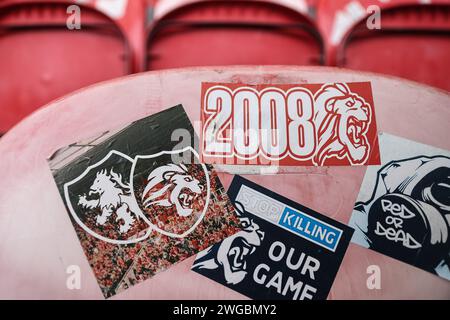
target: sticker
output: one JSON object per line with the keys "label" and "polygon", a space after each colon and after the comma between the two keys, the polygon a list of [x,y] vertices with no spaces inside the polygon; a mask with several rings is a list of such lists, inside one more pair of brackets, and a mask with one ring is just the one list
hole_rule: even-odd
{"label": "sticker", "polygon": [[318,300],[327,298],[329,292],[353,233],[351,228],[253,183],[239,176],[235,176],[228,193],[239,217],[243,230],[199,253],[192,268],[196,272],[254,299]]}
{"label": "sticker", "polygon": [[[73,144],[56,152],[49,161],[54,177],[84,251],[105,297],[109,297],[137,283],[142,281],[240,230],[239,221],[219,179],[210,166],[200,163],[198,154],[193,147],[196,138],[191,124],[181,105],[134,122],[121,130],[107,132],[91,139]],[[181,141],[172,141],[172,134],[176,129],[187,133]]]}
{"label": "sticker", "polygon": [[201,158],[204,162],[223,165],[301,166],[360,165],[380,164],[375,114],[370,82],[353,83],[304,84],[300,85],[255,85],[206,83],[202,83],[202,103],[201,117],[202,123]]}
{"label": "sticker", "polygon": [[450,152],[387,134],[380,134],[380,143],[383,162],[381,166],[368,167],[350,222],[355,231],[352,241],[360,245],[374,250],[450,280]]}

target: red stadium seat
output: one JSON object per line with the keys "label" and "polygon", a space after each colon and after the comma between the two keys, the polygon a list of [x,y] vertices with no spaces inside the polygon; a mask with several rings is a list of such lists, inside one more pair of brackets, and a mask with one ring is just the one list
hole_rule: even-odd
{"label": "red stadium seat", "polygon": [[337,66],[353,69],[383,73],[402,77],[424,83],[450,91],[450,81],[448,77],[448,71],[450,67],[450,4],[422,5],[417,4],[411,5],[392,6],[381,11],[381,30],[368,30],[365,18],[355,26],[347,35],[336,51],[337,57],[336,62]]}
{"label": "red stadium seat", "polygon": [[0,128],[0,133],[5,132],[12,126],[35,109],[64,94],[93,83],[131,73],[130,51],[127,41],[113,20],[101,13],[89,7],[82,7],[81,30],[68,30],[66,26],[68,3],[43,1],[26,2],[0,6]]}
{"label": "red stadium seat", "polygon": [[323,65],[323,47],[321,38],[313,23],[306,15],[296,10],[271,1],[209,1],[191,2],[175,9],[156,19],[149,32],[147,46],[147,59],[145,64],[146,70],[153,70],[177,67],[219,65],[246,64],[256,65],[273,64],[298,65]]}

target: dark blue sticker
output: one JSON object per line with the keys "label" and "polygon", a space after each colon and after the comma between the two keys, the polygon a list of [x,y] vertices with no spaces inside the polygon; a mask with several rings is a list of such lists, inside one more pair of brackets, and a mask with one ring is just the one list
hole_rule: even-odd
{"label": "dark blue sticker", "polygon": [[277,299],[310,300],[326,299],[353,233],[353,229],[236,175],[228,191],[230,198],[239,216],[243,230],[235,234],[199,253],[192,269],[207,277],[254,299]]}

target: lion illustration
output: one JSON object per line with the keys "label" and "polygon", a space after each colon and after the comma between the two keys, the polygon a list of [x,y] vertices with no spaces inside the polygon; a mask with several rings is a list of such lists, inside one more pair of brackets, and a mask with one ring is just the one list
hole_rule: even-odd
{"label": "lion illustration", "polygon": [[192,206],[194,201],[202,192],[204,188],[202,184],[189,173],[185,165],[181,164],[168,164],[157,168],[151,172],[147,179],[148,182],[142,194],[142,201],[145,208],[155,205],[166,207],[175,206],[179,215],[183,217],[189,216],[193,211]]}
{"label": "lion illustration", "polygon": [[134,214],[138,219],[142,214],[136,203],[132,198],[130,185],[123,182],[122,175],[115,173],[112,168],[108,174],[108,170],[103,170],[97,173],[94,181],[89,190],[88,196],[98,196],[97,199],[88,200],[86,194],[79,196],[78,205],[85,209],[93,209],[98,208],[101,210],[101,214],[96,216],[96,221],[97,225],[104,225],[114,211],[117,215],[116,222],[122,219],[122,223],[119,228],[119,233],[126,233],[131,227],[135,220],[132,214]]}
{"label": "lion illustration", "polygon": [[265,233],[253,219],[249,218],[242,204],[236,201],[235,205],[236,213],[240,220],[243,230],[223,240],[221,243],[214,245],[198,254],[192,269],[205,269],[214,270],[220,267],[223,269],[223,275],[227,284],[238,284],[244,280],[248,272],[246,259],[256,251],[257,247],[261,246]]}
{"label": "lion illustration", "polygon": [[314,118],[317,128],[317,132],[318,144],[316,153],[313,159],[314,164],[318,166],[322,166],[327,158],[335,157],[339,159],[347,158],[351,164],[361,164],[366,160],[369,154],[369,146],[366,135],[371,119],[370,108],[363,98],[356,94],[352,93],[346,85],[342,83],[324,85],[315,95],[316,108]]}

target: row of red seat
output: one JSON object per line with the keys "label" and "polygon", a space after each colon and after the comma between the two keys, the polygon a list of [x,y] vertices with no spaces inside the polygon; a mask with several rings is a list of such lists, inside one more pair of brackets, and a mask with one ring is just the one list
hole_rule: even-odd
{"label": "row of red seat", "polygon": [[[116,77],[138,72],[178,67],[241,64],[262,65],[266,64],[339,66],[353,69],[378,72],[404,77],[449,90],[450,84],[447,75],[450,65],[450,1],[396,0],[387,1],[365,0],[202,0],[76,0],[2,0],[0,4],[0,132],[4,132],[29,113],[53,99],[84,86]],[[81,7],[81,30],[67,30],[66,22],[72,11],[67,12],[68,6],[75,3]],[[381,7],[381,29],[368,29],[366,22],[376,9],[373,4]]]}

